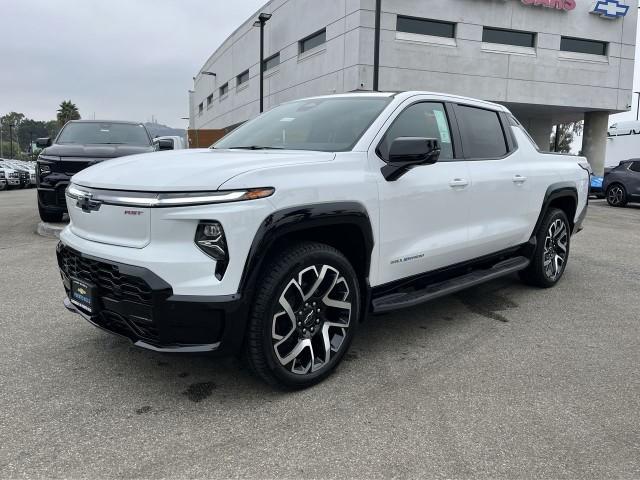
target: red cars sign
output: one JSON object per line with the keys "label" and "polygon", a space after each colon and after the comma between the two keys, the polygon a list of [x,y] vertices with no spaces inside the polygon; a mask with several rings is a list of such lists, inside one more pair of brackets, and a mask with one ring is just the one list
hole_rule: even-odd
{"label": "red cars sign", "polygon": [[536,6],[540,6],[560,10],[569,11],[575,9],[576,5],[576,0],[522,0],[522,3],[526,5]]}

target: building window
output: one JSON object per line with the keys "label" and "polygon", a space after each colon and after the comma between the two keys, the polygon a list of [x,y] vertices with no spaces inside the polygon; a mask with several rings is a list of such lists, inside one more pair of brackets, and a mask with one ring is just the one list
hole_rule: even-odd
{"label": "building window", "polygon": [[566,37],[562,37],[560,51],[598,55],[605,56],[607,53],[607,43],[605,42],[590,40]]}
{"label": "building window", "polygon": [[213,94],[211,94],[206,98],[207,108],[208,108],[212,105],[213,101]]}
{"label": "building window", "polygon": [[264,60],[263,67],[263,71],[266,71],[271,69],[279,65],[280,63],[280,53],[278,53]]}
{"label": "building window", "polygon": [[455,38],[455,23],[403,16],[397,16],[397,31],[408,33],[434,36],[450,38]]}
{"label": "building window", "polygon": [[219,95],[221,97],[227,94],[228,94],[229,88],[229,87],[228,83],[226,83],[220,87],[219,92],[220,92]]}
{"label": "building window", "polygon": [[501,44],[532,48],[535,47],[535,41],[536,35],[535,33],[511,30],[500,29],[484,27],[482,41],[488,43]]}
{"label": "building window", "polygon": [[248,82],[250,77],[249,76],[249,70],[246,70],[246,71],[237,76],[237,86],[243,85],[244,84]]}
{"label": "building window", "polygon": [[326,28],[304,39],[299,42],[299,49],[300,53],[304,53],[326,43]]}
{"label": "building window", "polygon": [[202,103],[200,103],[198,109],[200,115],[202,115],[204,108],[204,104]]}

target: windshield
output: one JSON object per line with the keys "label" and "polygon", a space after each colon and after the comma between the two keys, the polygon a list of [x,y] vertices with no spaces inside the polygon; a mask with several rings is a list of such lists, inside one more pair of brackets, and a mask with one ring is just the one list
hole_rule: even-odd
{"label": "windshield", "polygon": [[350,150],[391,100],[390,97],[336,97],[330,98],[309,99],[287,103],[277,107],[238,128],[211,147],[218,149],[273,149],[308,150],[332,152]]}
{"label": "windshield", "polygon": [[150,146],[151,142],[144,126],[140,124],[128,124],[96,122],[81,122],[77,123],[70,123],[66,125],[58,138],[56,143],[61,144],[122,144],[138,146]]}

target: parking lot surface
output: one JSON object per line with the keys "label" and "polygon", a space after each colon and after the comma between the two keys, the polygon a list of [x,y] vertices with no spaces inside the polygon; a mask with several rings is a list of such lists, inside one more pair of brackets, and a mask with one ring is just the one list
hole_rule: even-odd
{"label": "parking lot surface", "polygon": [[636,478],[640,476],[640,263],[640,208],[613,209],[600,201],[592,202],[584,231],[574,238],[568,270],[558,287],[544,291],[526,287],[511,277],[418,307],[373,318],[361,328],[347,359],[327,381],[312,389],[294,393],[276,392],[253,378],[237,360],[162,355],[137,349],[124,340],[102,332],[62,308],[63,291],[55,262],[55,241],[34,234],[38,222],[34,191],[0,192],[0,477],[271,477],[372,478],[386,477],[509,478]]}

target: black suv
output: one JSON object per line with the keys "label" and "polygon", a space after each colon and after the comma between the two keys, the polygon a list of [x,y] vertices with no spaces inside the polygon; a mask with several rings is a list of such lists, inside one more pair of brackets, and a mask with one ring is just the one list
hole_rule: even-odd
{"label": "black suv", "polygon": [[38,206],[41,219],[47,222],[60,222],[67,211],[65,196],[65,190],[72,176],[76,173],[96,163],[117,157],[154,151],[158,149],[152,140],[149,133],[143,124],[133,122],[115,121],[76,120],[68,122],[63,128],[53,142],[50,138],[37,139],[37,146],[43,149],[37,161],[37,170]]}

